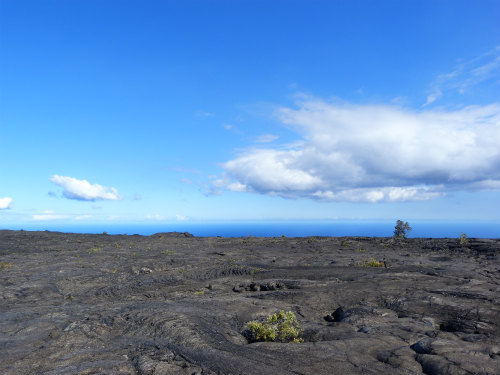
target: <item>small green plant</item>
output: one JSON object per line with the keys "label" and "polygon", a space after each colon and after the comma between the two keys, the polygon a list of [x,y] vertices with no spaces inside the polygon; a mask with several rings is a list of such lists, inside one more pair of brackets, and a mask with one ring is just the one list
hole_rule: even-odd
{"label": "small green plant", "polygon": [[4,269],[8,269],[12,268],[13,264],[13,263],[10,262],[8,263],[1,261],[0,262],[0,270]]}
{"label": "small green plant", "polygon": [[382,267],[384,266],[384,262],[378,261],[374,258],[372,258],[369,260],[364,259],[359,265],[363,267]]}
{"label": "small green plant", "polygon": [[247,336],[251,342],[260,341],[292,342],[299,343],[304,341],[299,336],[301,332],[300,327],[295,315],[292,311],[285,312],[282,310],[277,313],[268,316],[265,322],[251,321],[247,324],[248,331],[247,332]]}
{"label": "small green plant", "polygon": [[349,241],[345,240],[342,240],[341,245],[343,247],[349,247],[350,245]]}
{"label": "small green plant", "polygon": [[411,231],[412,229],[408,223],[409,222],[404,222],[401,220],[397,220],[397,221],[394,232],[394,236],[395,238],[399,238],[406,239],[407,237],[407,232]]}
{"label": "small green plant", "polygon": [[90,248],[89,248],[87,252],[89,254],[96,253],[100,251],[102,249],[100,248],[95,246]]}
{"label": "small green plant", "polygon": [[264,271],[264,269],[260,268],[254,268],[256,269],[251,269],[250,271],[250,275],[255,275],[256,273]]}
{"label": "small green plant", "polygon": [[203,296],[205,293],[205,291],[203,290],[199,291],[195,291],[194,294],[194,295],[199,296]]}
{"label": "small green plant", "polygon": [[469,240],[466,234],[462,232],[461,233],[459,239],[459,244],[462,246],[467,246],[469,244]]}
{"label": "small green plant", "polygon": [[364,253],[367,251],[367,250],[363,248],[359,248],[357,251],[357,252]]}

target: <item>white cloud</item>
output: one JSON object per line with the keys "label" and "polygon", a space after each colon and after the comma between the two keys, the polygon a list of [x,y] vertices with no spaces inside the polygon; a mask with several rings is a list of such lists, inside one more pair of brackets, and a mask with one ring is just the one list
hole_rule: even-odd
{"label": "white cloud", "polygon": [[57,220],[68,219],[72,217],[70,215],[56,214],[35,214],[37,215],[32,215],[32,219],[36,221],[44,221]]}
{"label": "white cloud", "polygon": [[329,191],[318,191],[312,194],[314,198],[319,200],[332,201],[366,202],[373,203],[383,201],[391,201],[395,202],[400,201],[404,201],[427,200],[435,198],[443,194],[442,193],[429,191],[429,189],[424,187],[420,188],[414,187],[403,188],[405,187],[383,187],[378,189],[368,188],[362,188],[342,190],[336,193]]}
{"label": "white cloud", "polygon": [[450,190],[465,189],[498,188],[500,177],[500,105],[471,106],[455,111],[433,110],[414,111],[395,106],[330,103],[316,98],[307,98],[298,104],[298,109],[282,108],[277,112],[282,122],[298,133],[300,139],[293,147],[281,148],[254,148],[241,153],[238,157],[223,164],[224,174],[212,182],[213,192],[218,193],[223,189],[254,192],[292,198],[306,197],[318,200],[341,201],[365,201],[369,202],[423,200],[435,198]]}
{"label": "white cloud", "polygon": [[0,198],[0,209],[9,209],[12,202],[12,198],[8,197],[3,197],[5,198]]}
{"label": "white cloud", "polygon": [[435,90],[435,91],[427,96],[427,100],[425,104],[422,106],[426,106],[434,102],[442,96],[442,92],[439,90]]}
{"label": "white cloud", "polygon": [[175,215],[177,220],[179,221],[183,221],[187,220],[187,217],[183,215],[177,214]]}
{"label": "white cloud", "polygon": [[65,176],[54,175],[48,180],[63,188],[63,196],[69,199],[88,201],[107,200],[118,200],[122,199],[116,188],[102,186],[98,184],[91,184],[87,181]]}
{"label": "white cloud", "polygon": [[242,184],[238,182],[233,182],[235,183],[230,183],[227,185],[227,189],[231,191],[239,192],[243,192],[247,190],[246,185]]}

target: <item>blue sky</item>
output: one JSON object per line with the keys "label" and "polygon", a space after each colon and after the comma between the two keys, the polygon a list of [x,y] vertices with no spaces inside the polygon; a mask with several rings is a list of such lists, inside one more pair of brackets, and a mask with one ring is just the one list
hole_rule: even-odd
{"label": "blue sky", "polygon": [[0,0],[0,141],[0,227],[62,223],[138,223],[167,221],[328,219],[487,220],[500,222],[500,1],[242,1],[92,1]]}

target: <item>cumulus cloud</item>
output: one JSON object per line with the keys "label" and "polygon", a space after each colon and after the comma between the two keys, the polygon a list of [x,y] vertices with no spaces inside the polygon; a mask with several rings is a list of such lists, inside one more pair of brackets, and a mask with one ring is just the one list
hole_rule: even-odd
{"label": "cumulus cloud", "polygon": [[392,201],[428,200],[444,194],[450,190],[465,189],[498,188],[500,177],[500,148],[498,142],[500,135],[500,105],[470,106],[456,111],[434,110],[413,111],[396,106],[374,105],[357,105],[325,101],[315,98],[306,98],[297,104],[297,108],[281,108],[277,114],[285,125],[297,132],[298,142],[292,147],[256,148],[244,151],[237,157],[222,164],[225,172],[211,184],[215,193],[223,189],[261,193],[291,198],[308,198],[331,201],[365,201],[369,202]]}
{"label": "cumulus cloud", "polygon": [[6,198],[0,198],[0,209],[9,209],[12,202],[12,198],[8,197],[4,197]]}
{"label": "cumulus cloud", "polygon": [[63,196],[69,199],[88,201],[107,200],[119,200],[123,198],[114,187],[107,187],[97,184],[91,184],[87,181],[65,176],[54,175],[48,180],[63,188]]}

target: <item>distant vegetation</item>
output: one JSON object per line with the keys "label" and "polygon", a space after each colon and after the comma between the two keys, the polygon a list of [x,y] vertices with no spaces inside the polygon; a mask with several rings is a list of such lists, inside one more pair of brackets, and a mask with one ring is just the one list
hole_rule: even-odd
{"label": "distant vegetation", "polygon": [[462,232],[459,238],[459,244],[462,246],[467,246],[469,244],[469,240],[466,234]]}
{"label": "distant vegetation", "polygon": [[359,265],[363,267],[384,267],[385,265],[386,264],[382,261],[378,261],[374,258],[372,258],[369,260],[364,259]]}
{"label": "distant vegetation", "polygon": [[407,232],[411,231],[412,229],[408,223],[409,222],[404,222],[401,220],[397,220],[397,221],[394,232],[394,237],[397,238],[403,238],[403,239],[407,238]]}

